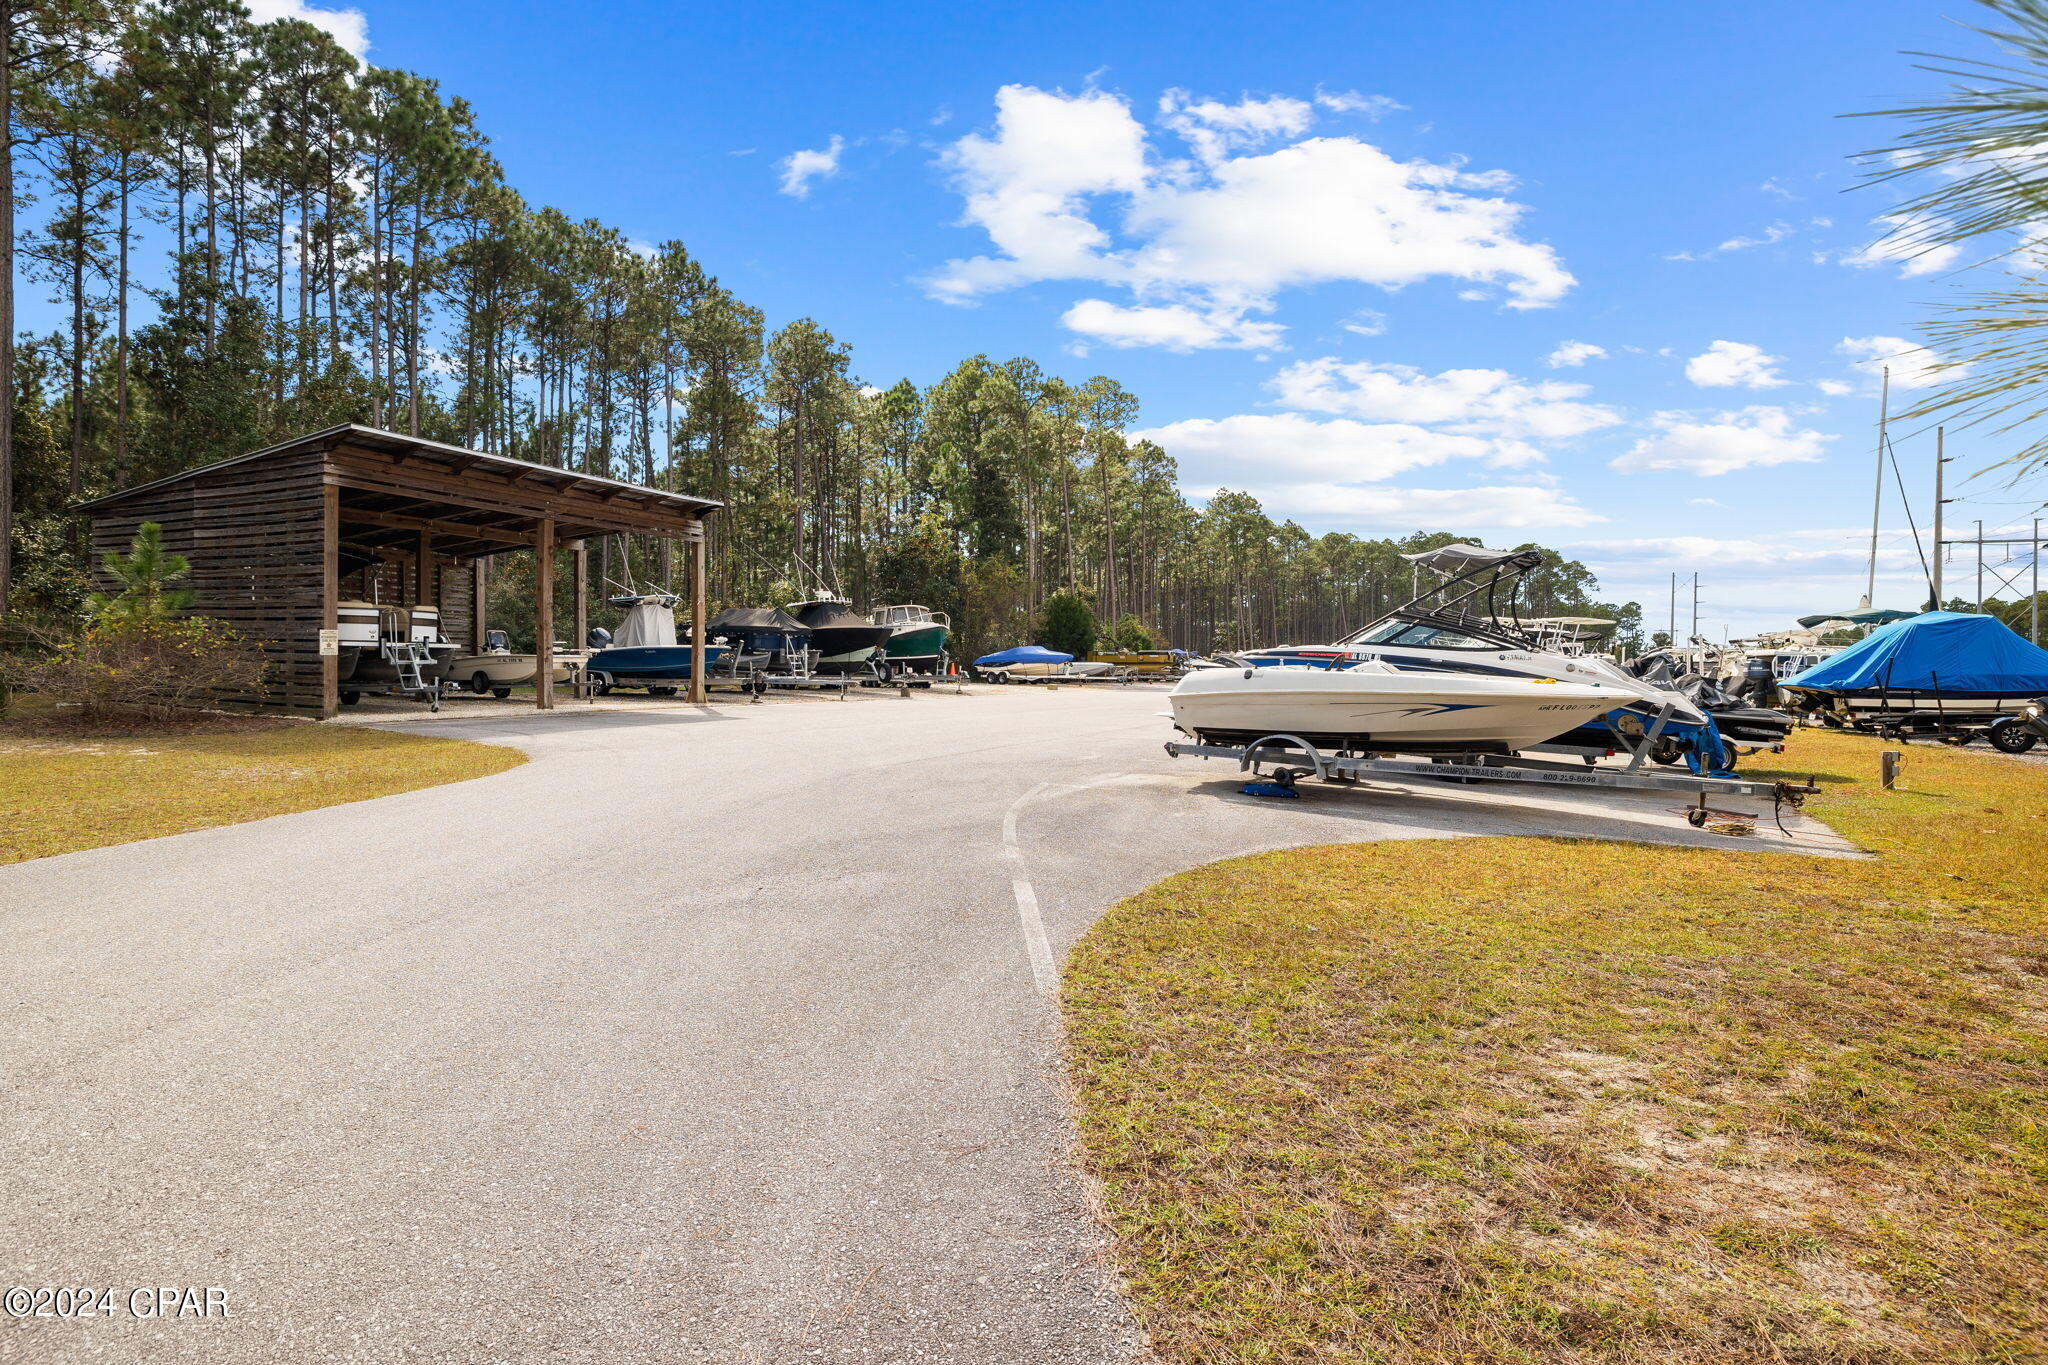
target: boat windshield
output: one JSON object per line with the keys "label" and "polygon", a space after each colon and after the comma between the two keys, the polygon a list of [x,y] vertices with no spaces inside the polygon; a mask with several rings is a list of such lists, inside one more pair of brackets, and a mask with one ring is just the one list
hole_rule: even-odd
{"label": "boat windshield", "polygon": [[1449,649],[1480,649],[1499,650],[1503,645],[1442,626],[1425,623],[1395,619],[1384,622],[1361,633],[1345,643],[1350,644],[1386,644]]}

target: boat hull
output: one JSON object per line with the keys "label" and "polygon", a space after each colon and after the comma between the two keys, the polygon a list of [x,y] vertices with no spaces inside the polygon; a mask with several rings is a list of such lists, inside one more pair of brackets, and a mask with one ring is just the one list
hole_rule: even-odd
{"label": "boat hull", "polygon": [[889,640],[892,631],[888,626],[857,626],[813,627],[810,647],[818,653],[817,669],[827,672],[846,672],[864,669]]}
{"label": "boat hull", "polygon": [[[584,666],[590,674],[604,674],[615,685],[633,686],[689,679],[692,675],[691,648],[687,645],[653,645],[614,648],[596,651],[589,656]],[[704,649],[707,671],[729,650],[725,646],[708,645]]]}
{"label": "boat hull", "polygon": [[[448,676],[455,683],[466,685],[473,691],[482,692],[492,687],[522,686],[533,682],[537,672],[537,656],[531,653],[490,653],[481,655],[459,656],[452,660],[448,668]],[[556,684],[568,684],[585,657],[580,653],[557,652],[553,656],[552,676]],[[479,676],[486,682],[486,687],[477,687]]]}
{"label": "boat hull", "polygon": [[915,663],[925,661],[936,661],[943,653],[950,634],[948,626],[936,624],[915,624],[894,628],[884,647],[884,655],[891,663]]}
{"label": "boat hull", "polygon": [[1239,744],[1274,734],[1292,734],[1322,748],[1393,752],[1510,752],[1553,739],[1628,701],[1626,695],[1603,686],[1519,678],[1494,679],[1443,675],[1420,677],[1388,672],[1271,666],[1257,669],[1209,669],[1185,675],[1168,698],[1176,727],[1203,740]]}
{"label": "boat hull", "polygon": [[1667,704],[1673,708],[1673,719],[1686,724],[1704,724],[1708,714],[1681,694],[1637,679],[1602,659],[1531,650],[1422,650],[1409,645],[1337,645],[1289,646],[1242,655],[1246,662],[1262,668],[1289,666],[1341,671],[1362,663],[1378,663],[1423,678],[1468,677],[1478,679],[1553,679],[1575,685],[1597,685],[1627,694],[1623,704],[1647,718],[1654,718]]}

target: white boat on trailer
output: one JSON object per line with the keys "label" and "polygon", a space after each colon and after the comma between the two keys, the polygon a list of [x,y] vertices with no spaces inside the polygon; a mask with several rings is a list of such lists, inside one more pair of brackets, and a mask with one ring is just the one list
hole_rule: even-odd
{"label": "white boat on trailer", "polygon": [[1175,728],[1204,743],[1245,743],[1283,732],[1334,752],[1398,751],[1403,752],[1507,753],[1545,742],[1633,701],[1632,691],[1595,682],[1518,676],[1406,672],[1375,660],[1339,669],[1281,666],[1204,669],[1184,675],[1168,697]]}
{"label": "white boat on trailer", "polygon": [[1234,759],[1241,771],[1272,780],[1244,790],[1256,795],[1290,795],[1305,776],[1332,782],[1440,780],[1685,793],[1696,802],[1684,809],[1688,822],[1703,828],[1713,815],[1708,797],[1768,797],[1775,812],[1800,805],[1817,787],[1783,781],[1744,779],[1728,773],[1680,774],[1647,763],[1663,726],[1677,708],[1666,706],[1636,741],[1615,737],[1629,758],[1625,765],[1601,764],[1599,754],[1566,749],[1578,762],[1542,758],[1546,738],[1614,708],[1621,692],[1598,683],[1436,675],[1423,679],[1372,661],[1341,669],[1283,666],[1206,669],[1184,677],[1172,696],[1174,724],[1187,738],[1166,743],[1169,756]]}
{"label": "white boat on trailer", "polygon": [[[452,683],[466,686],[470,692],[478,695],[491,694],[502,700],[509,697],[512,687],[532,684],[537,672],[537,654],[512,650],[508,631],[491,629],[485,632],[485,648],[474,654],[457,656],[450,662],[448,674]],[[555,684],[573,686],[576,672],[588,655],[557,641],[552,652],[552,676]]]}

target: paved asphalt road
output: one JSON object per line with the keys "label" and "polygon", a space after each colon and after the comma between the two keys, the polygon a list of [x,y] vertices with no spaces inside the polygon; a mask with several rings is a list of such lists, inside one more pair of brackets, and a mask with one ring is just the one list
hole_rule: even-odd
{"label": "paved asphalt road", "polygon": [[[1676,799],[1446,787],[1422,793],[1319,790],[1296,802],[1241,797],[1230,768],[1164,757],[1161,691],[1059,689],[443,722],[434,731],[520,745],[535,762],[468,784],[0,868],[7,985],[0,1000],[0,1284],[119,1287],[115,1319],[0,1322],[0,1359],[249,1362],[953,1361],[989,1365],[1128,1361],[1138,1348],[1069,1158],[1052,1013],[1026,922],[1038,918],[1056,955],[1109,903],[1173,871],[1228,854],[1289,844],[1456,834],[1555,832],[1702,841],[1669,812]],[[226,1320],[130,1320],[130,1286],[224,1286]]]}

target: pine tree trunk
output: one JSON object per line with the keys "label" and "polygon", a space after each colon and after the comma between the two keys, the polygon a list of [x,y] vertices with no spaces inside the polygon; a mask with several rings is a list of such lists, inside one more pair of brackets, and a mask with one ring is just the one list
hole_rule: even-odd
{"label": "pine tree trunk", "polygon": [[205,151],[205,174],[207,269],[208,292],[206,304],[206,350],[210,355],[215,348],[218,336],[217,302],[219,279],[219,262],[217,232],[218,204],[217,179],[217,150],[209,138]]}
{"label": "pine tree trunk", "polygon": [[22,11],[13,0],[0,0],[0,620],[6,616],[11,589],[14,508],[13,471],[13,418],[15,402],[14,200],[13,85],[13,37]]}
{"label": "pine tree trunk", "polygon": [[82,175],[73,175],[73,210],[81,235],[72,252],[70,289],[72,302],[69,392],[71,427],[67,492],[71,501],[76,502],[81,497],[84,435],[84,286],[86,245],[85,232],[85,183]]}
{"label": "pine tree trunk", "polygon": [[417,199],[417,185],[416,181],[409,274],[407,284],[406,378],[408,397],[408,434],[414,437],[420,436],[420,411],[418,374],[420,317],[419,298],[420,293],[421,209]]}
{"label": "pine tree trunk", "polygon": [[118,257],[116,290],[117,338],[115,371],[116,407],[114,450],[117,477],[125,474],[127,456],[128,386],[128,355],[130,212],[131,183],[130,174],[131,153],[124,149],[120,156],[119,171],[120,176]]}
{"label": "pine tree trunk", "polygon": [[370,201],[368,216],[368,240],[370,267],[367,346],[370,364],[371,425],[384,427],[384,373],[382,363],[383,330],[381,324],[384,271],[383,235],[382,164],[381,157],[372,156],[371,161]]}

